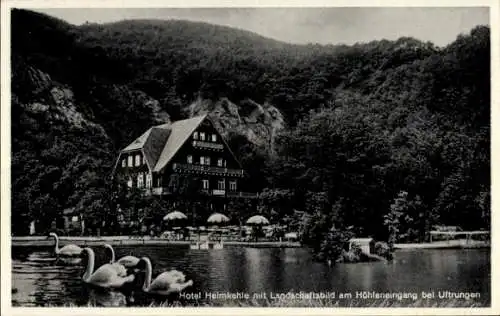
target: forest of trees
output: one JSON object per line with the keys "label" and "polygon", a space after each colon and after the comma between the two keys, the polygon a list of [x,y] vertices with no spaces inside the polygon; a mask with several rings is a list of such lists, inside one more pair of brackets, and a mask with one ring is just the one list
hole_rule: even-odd
{"label": "forest of trees", "polygon": [[[432,224],[457,225],[465,229],[490,229],[490,29],[479,25],[444,48],[412,38],[374,41],[350,46],[292,45],[264,38],[256,34],[226,27],[183,21],[124,21],[110,24],[74,26],[44,15],[24,10],[13,10],[12,15],[12,207],[13,233],[22,232],[21,223],[31,218],[51,220],[64,209],[72,207],[83,210],[89,217],[112,213],[116,202],[127,204],[126,196],[119,201],[111,190],[110,175],[117,152],[156,121],[151,99],[174,120],[186,117],[189,104],[198,98],[214,100],[226,98],[237,104],[246,99],[274,105],[284,115],[287,127],[277,136],[275,153],[236,134],[228,140],[261,192],[259,210],[275,221],[286,222],[300,230],[304,242],[313,245],[327,239],[332,229],[351,228],[356,234],[386,240],[392,231],[397,231],[396,241],[424,241]],[[50,103],[48,92],[54,86],[67,87],[74,95],[74,106],[90,124],[77,128],[65,122],[47,120],[47,115],[30,113],[23,104]],[[48,74],[51,80],[45,88],[33,80],[32,68]],[[145,209],[159,209],[150,203],[143,202]]]}

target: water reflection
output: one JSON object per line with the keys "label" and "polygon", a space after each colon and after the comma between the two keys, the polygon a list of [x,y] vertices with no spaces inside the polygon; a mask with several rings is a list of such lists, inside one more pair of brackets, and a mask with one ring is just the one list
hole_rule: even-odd
{"label": "water reflection", "polygon": [[86,305],[90,306],[109,307],[123,307],[127,306],[127,301],[126,297],[123,293],[119,292],[102,290],[102,289],[87,288],[88,290],[88,301]]}
{"label": "water reflection", "polygon": [[[331,267],[314,261],[306,249],[284,249],[228,248],[217,250],[191,250],[186,247],[170,247],[115,247],[117,257],[132,254],[138,256],[149,256],[153,264],[153,275],[175,268],[182,271],[195,282],[191,292],[241,292],[254,293],[258,292],[319,291],[353,292],[362,290],[384,292],[391,291],[410,291],[449,290],[457,292],[480,292],[484,302],[489,302],[490,290],[490,277],[489,250],[448,250],[402,251],[396,253],[396,259],[394,263],[339,264]],[[81,265],[72,265],[56,261],[49,249],[35,248],[37,249],[19,248],[12,251],[12,280],[13,286],[12,301],[13,305],[31,306],[54,306],[67,304],[101,306],[123,306],[128,303],[123,293],[98,290],[87,286],[80,280],[85,268]],[[100,247],[94,247],[96,254],[96,266],[106,263],[110,256]],[[137,275],[136,286],[140,288],[144,279],[144,275]],[[149,305],[151,299],[144,297],[138,304]]]}

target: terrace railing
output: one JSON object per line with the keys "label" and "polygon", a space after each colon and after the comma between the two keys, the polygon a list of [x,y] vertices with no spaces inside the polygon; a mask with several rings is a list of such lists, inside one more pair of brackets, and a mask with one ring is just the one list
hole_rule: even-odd
{"label": "terrace railing", "polygon": [[174,163],[172,166],[173,170],[177,172],[183,172],[203,174],[219,175],[228,176],[236,176],[240,177],[244,176],[244,169],[235,169],[220,167],[210,166],[206,165],[186,164]]}
{"label": "terrace railing", "polygon": [[203,141],[196,140],[192,142],[193,147],[218,150],[223,150],[223,145],[219,143],[215,143]]}
{"label": "terrace railing", "polygon": [[233,197],[250,198],[257,198],[258,196],[258,194],[257,193],[249,192],[241,192],[231,191],[227,191],[226,194],[227,197]]}

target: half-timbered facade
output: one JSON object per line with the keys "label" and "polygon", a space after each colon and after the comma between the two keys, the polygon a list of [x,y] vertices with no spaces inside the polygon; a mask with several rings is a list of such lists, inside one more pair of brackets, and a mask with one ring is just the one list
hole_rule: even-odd
{"label": "half-timbered facade", "polygon": [[214,204],[217,209],[225,207],[224,199],[231,198],[256,198],[256,193],[251,193],[245,182],[246,174],[238,160],[234,155],[226,142],[207,116],[203,115],[162,125],[154,126],[149,129],[120,152],[114,171],[126,182],[128,187],[142,189],[144,193],[162,196],[196,196],[211,197],[210,202]]}

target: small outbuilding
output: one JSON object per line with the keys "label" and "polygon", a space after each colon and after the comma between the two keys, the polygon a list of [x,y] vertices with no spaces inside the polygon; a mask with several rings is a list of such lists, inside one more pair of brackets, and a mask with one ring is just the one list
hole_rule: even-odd
{"label": "small outbuilding", "polygon": [[369,254],[373,254],[375,251],[375,240],[372,238],[353,238],[349,240],[348,245],[348,251],[351,251],[353,245],[355,244],[359,246],[364,253]]}

